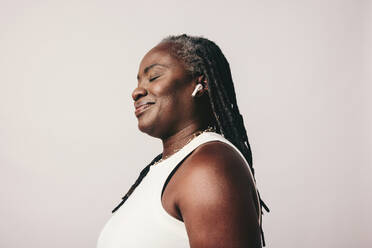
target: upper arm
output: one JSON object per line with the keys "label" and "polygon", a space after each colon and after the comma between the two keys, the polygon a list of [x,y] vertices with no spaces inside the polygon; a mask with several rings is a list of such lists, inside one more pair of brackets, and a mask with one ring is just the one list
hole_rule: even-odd
{"label": "upper arm", "polygon": [[255,206],[256,202],[254,187],[249,171],[244,161],[238,153],[233,148],[226,144],[219,142],[212,142],[197,149],[188,160],[185,161],[187,164],[179,192],[178,207],[180,211],[188,233],[191,248],[206,248],[211,247],[215,248],[222,247],[226,248],[231,247],[261,247],[257,210]]}

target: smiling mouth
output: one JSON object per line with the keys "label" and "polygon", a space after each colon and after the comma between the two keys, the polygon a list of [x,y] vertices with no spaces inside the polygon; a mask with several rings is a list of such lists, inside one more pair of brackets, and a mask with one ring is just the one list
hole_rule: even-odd
{"label": "smiling mouth", "polygon": [[145,104],[144,104],[135,109],[135,114],[137,117],[143,113],[145,111],[152,105],[155,103],[147,103]]}

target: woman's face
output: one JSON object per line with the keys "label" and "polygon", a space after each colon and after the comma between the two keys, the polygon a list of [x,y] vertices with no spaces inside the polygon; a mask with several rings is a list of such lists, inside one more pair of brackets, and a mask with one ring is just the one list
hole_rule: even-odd
{"label": "woman's face", "polygon": [[186,71],[183,63],[170,55],[169,50],[171,44],[167,43],[163,43],[153,48],[145,55],[140,64],[137,77],[138,83],[132,94],[135,107],[135,114],[138,120],[138,126],[140,130],[152,136],[162,138],[167,137],[188,125],[192,119],[195,108],[191,94],[196,85],[191,76]]}

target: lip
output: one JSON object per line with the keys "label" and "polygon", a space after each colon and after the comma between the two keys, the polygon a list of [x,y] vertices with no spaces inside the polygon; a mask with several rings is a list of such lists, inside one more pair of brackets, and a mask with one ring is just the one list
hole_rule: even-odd
{"label": "lip", "polygon": [[136,102],[134,103],[135,109],[135,114],[137,117],[142,113],[145,111],[154,104],[154,102],[146,101],[138,101],[140,102]]}

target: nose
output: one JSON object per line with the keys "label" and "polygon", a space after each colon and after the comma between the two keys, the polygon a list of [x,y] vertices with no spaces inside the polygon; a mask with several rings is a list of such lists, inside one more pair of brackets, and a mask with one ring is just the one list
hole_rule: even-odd
{"label": "nose", "polygon": [[147,90],[145,88],[141,87],[137,87],[137,89],[136,87],[132,93],[132,99],[135,101],[139,99],[140,97],[148,95],[147,94]]}

